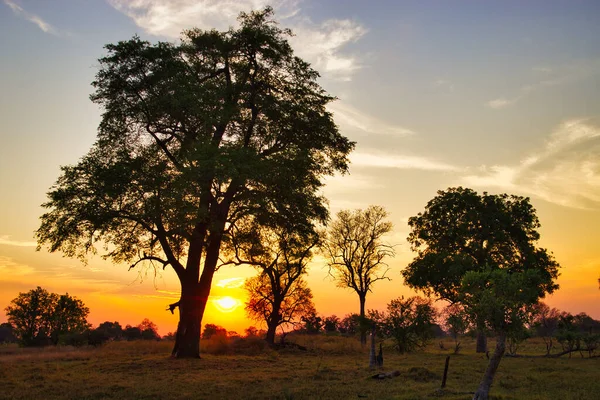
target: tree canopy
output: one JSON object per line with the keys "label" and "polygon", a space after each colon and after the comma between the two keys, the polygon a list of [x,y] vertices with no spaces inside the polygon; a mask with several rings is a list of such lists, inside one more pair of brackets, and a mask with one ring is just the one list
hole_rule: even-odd
{"label": "tree canopy", "polygon": [[12,325],[14,334],[22,345],[29,346],[52,344],[58,344],[64,335],[82,333],[88,329],[87,317],[89,310],[80,299],[72,297],[68,294],[60,295],[48,291],[38,286],[37,288],[25,293],[20,293],[5,310],[9,321]]}
{"label": "tree canopy", "polygon": [[325,254],[328,259],[329,272],[337,282],[339,287],[352,289],[358,294],[360,305],[360,315],[363,327],[361,331],[361,343],[366,344],[365,304],[367,292],[372,291],[372,285],[379,280],[386,279],[387,267],[384,259],[395,256],[394,247],[383,242],[382,237],[391,231],[392,223],[386,220],[388,214],[382,206],[371,206],[364,210],[360,209],[352,211],[348,210],[343,210],[338,213],[335,220],[331,222],[327,229],[326,236],[322,246]]}
{"label": "tree canopy", "polygon": [[427,203],[425,211],[408,220],[411,231],[407,240],[417,255],[402,273],[408,285],[452,302],[456,302],[464,275],[470,271],[482,271],[487,268],[508,270],[514,272],[518,272],[534,269],[542,275],[544,292],[552,292],[557,286],[552,282],[558,273],[558,265],[546,250],[535,246],[540,236],[538,230],[540,223],[528,198],[506,194],[492,195],[485,192],[481,195],[468,188],[457,187],[438,192],[438,195]]}
{"label": "tree canopy", "polygon": [[144,261],[158,267],[171,267],[179,278],[182,288],[181,299],[170,306],[171,311],[179,307],[180,319],[173,354],[180,357],[197,357],[201,322],[223,241],[236,221],[258,213],[312,227],[312,220],[325,221],[328,216],[325,200],[319,193],[324,176],[347,171],[349,153],[355,145],[340,133],[325,105],[333,100],[317,83],[318,73],[294,54],[286,38],[291,33],[279,27],[272,19],[272,9],[240,14],[240,27],[223,32],[194,29],[184,32],[179,44],[160,42],[152,44],[137,37],[106,46],[108,54],[101,59],[91,99],[104,110],[96,142],[88,153],[75,165],[62,167],[62,174],[49,193],[41,225],[36,232],[39,246],[48,245],[49,250],[83,258],[103,247],[104,257],[118,263],[127,262],[133,267]]}
{"label": "tree canopy", "polygon": [[417,256],[402,273],[408,285],[462,306],[471,320],[480,329],[486,327],[497,335],[495,350],[474,399],[487,399],[494,376],[505,350],[507,336],[522,329],[528,309],[546,295],[557,289],[558,264],[547,250],[536,246],[540,236],[537,230],[541,225],[528,198],[508,194],[492,195],[485,192],[481,195],[472,190],[459,187],[442,191],[426,205],[425,211],[409,219],[411,230],[408,240]]}

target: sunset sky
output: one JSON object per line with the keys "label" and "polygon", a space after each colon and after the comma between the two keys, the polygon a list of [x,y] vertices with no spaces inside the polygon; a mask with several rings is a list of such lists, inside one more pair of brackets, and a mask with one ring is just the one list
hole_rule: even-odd
{"label": "sunset sky", "polygon": [[[177,318],[164,309],[178,298],[179,287],[174,271],[133,270],[92,257],[87,265],[43,250],[36,253],[33,233],[38,227],[47,191],[60,174],[59,166],[76,163],[94,142],[102,111],[88,100],[104,44],[130,39],[135,33],[150,41],[176,41],[184,28],[223,29],[235,24],[238,12],[273,5],[278,22],[296,33],[291,42],[297,54],[311,63],[321,74],[320,84],[339,100],[329,106],[342,133],[357,142],[349,175],[329,178],[325,191],[332,215],[342,209],[364,208],[371,204],[385,206],[395,227],[387,242],[396,245],[397,256],[389,261],[391,282],[378,282],[367,298],[367,309],[383,309],[392,298],[415,294],[403,285],[400,271],[413,259],[407,241],[407,219],[423,210],[436,191],[459,185],[482,191],[530,196],[542,224],[540,245],[551,250],[561,265],[560,290],[545,300],[549,305],[574,313],[585,312],[600,320],[600,63],[600,0],[461,1],[265,0],[0,0],[0,322],[6,321],[3,310],[18,293],[40,286],[57,293],[67,292],[83,300],[91,310],[89,320],[94,326],[106,320],[135,325],[148,317],[158,325],[161,334],[176,330]],[[243,282],[256,271],[245,267],[224,267],[216,273],[210,302],[203,323],[215,323],[240,332],[253,323],[245,318]],[[323,259],[316,257],[310,265],[308,279],[319,314],[341,316],[358,310],[358,298],[353,292],[338,288],[328,277]]]}

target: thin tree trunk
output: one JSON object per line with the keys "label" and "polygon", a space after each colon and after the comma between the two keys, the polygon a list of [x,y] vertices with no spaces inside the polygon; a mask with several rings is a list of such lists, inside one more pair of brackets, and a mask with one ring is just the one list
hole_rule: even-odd
{"label": "thin tree trunk", "polygon": [[367,330],[365,312],[365,308],[366,296],[364,295],[360,295],[359,293],[360,307],[360,338],[361,344],[362,346],[366,346],[367,340]]}
{"label": "thin tree trunk", "polygon": [[375,351],[375,339],[376,329],[374,324],[371,331],[371,339],[369,365],[370,368],[375,368],[373,367],[377,366],[377,361]]}
{"label": "thin tree trunk", "polygon": [[506,334],[500,334],[496,339],[496,343],[495,350],[490,360],[485,372],[482,380],[472,400],[488,400],[489,393],[493,380],[505,351],[506,347]]}
{"label": "thin tree trunk", "polygon": [[477,353],[486,353],[487,351],[487,338],[486,336],[483,328],[477,328],[476,350]]}

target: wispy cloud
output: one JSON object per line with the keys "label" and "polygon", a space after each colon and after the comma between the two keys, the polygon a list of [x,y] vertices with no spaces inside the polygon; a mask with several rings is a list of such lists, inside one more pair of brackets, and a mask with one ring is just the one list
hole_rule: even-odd
{"label": "wispy cloud", "polygon": [[43,32],[58,36],[60,35],[60,32],[53,26],[47,22],[40,17],[25,10],[13,0],[4,0],[4,2],[13,12],[15,14],[38,26]]}
{"label": "wispy cloud", "polygon": [[28,265],[22,264],[15,262],[12,258],[4,256],[0,256],[0,274],[4,277],[6,277],[10,280],[26,275],[30,275],[35,273],[35,269]]}
{"label": "wispy cloud", "polygon": [[434,88],[443,89],[449,92],[453,92],[455,88],[455,87],[454,83],[446,79],[438,79],[434,81],[433,80],[432,85]]}
{"label": "wispy cloud", "polygon": [[328,110],[333,113],[335,121],[344,129],[357,129],[364,132],[372,134],[377,134],[403,136],[415,135],[415,132],[410,129],[390,124],[365,114],[359,111],[355,108],[347,104],[337,101],[338,102],[331,103],[327,106]]}
{"label": "wispy cloud", "polygon": [[237,288],[242,287],[246,279],[247,278],[237,277],[235,278],[231,278],[223,279],[217,282],[215,286],[222,288],[228,289],[233,288]]}
{"label": "wispy cloud", "polygon": [[499,109],[504,108],[518,101],[518,98],[513,98],[515,99],[510,100],[503,98],[499,98],[497,99],[491,100],[487,102],[487,106],[493,109]]}
{"label": "wispy cloud", "polygon": [[357,151],[350,155],[352,166],[406,169],[422,170],[427,171],[435,171],[454,172],[461,171],[462,168],[424,157],[403,155],[396,155],[381,153],[366,153]]}
{"label": "wispy cloud", "polygon": [[276,17],[283,25],[292,29],[296,35],[289,39],[298,55],[306,59],[327,77],[350,81],[353,72],[361,67],[358,57],[344,53],[344,47],[360,39],[367,31],[360,23],[346,19],[330,19],[318,24],[302,13],[300,0],[152,0],[108,0],[111,5],[128,16],[140,27],[150,34],[174,38],[178,38],[182,30],[194,27],[205,29],[215,28],[221,30],[237,24],[236,20],[239,12],[260,9],[270,4],[276,11]]}
{"label": "wispy cloud", "polygon": [[578,119],[564,122],[549,136],[545,144],[540,150],[529,155],[516,165],[481,166],[477,172],[462,177],[461,184],[505,190],[518,194],[534,196],[563,206],[579,208],[600,208],[600,127],[588,119]]}
{"label": "wispy cloud", "polygon": [[21,247],[34,247],[37,245],[36,242],[32,241],[24,241],[10,240],[11,236],[9,235],[0,235],[0,245],[16,246]]}
{"label": "wispy cloud", "polygon": [[600,73],[600,60],[596,59],[573,62],[571,64],[556,68],[552,68],[545,66],[537,66],[530,69],[537,75],[537,79],[534,83],[521,86],[518,91],[514,96],[506,97],[500,97],[486,102],[485,106],[496,110],[506,108],[515,104],[528,96],[532,93],[547,87],[558,86],[570,82],[578,80]]}
{"label": "wispy cloud", "polygon": [[318,26],[314,24],[307,18],[303,18],[298,21],[292,22],[292,29],[296,35],[289,40],[300,56],[308,60],[320,71],[325,75],[344,80],[351,80],[351,74],[362,67],[355,55],[343,54],[343,48],[347,45],[357,41],[368,31],[363,26],[355,21],[349,20],[329,19]]}

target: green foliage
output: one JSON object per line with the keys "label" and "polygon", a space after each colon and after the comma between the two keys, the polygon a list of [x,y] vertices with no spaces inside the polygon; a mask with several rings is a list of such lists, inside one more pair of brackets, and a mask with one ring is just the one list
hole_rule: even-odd
{"label": "green foliage", "polygon": [[194,229],[205,228],[203,247],[223,231],[226,221],[236,220],[245,215],[288,211],[290,219],[301,221],[314,217],[324,220],[328,213],[318,192],[323,175],[347,171],[347,155],[354,145],[340,134],[325,106],[333,99],[315,82],[319,74],[294,55],[286,39],[288,32],[282,30],[271,20],[272,12],[268,7],[264,11],[240,15],[241,28],[224,32],[193,30],[185,31],[180,44],[160,42],[152,44],[137,37],[105,46],[109,54],[102,58],[91,98],[104,109],[97,142],[77,165],[63,167],[61,176],[51,191],[37,236],[40,245],[48,244],[51,251],[62,250],[66,255],[84,257],[99,242],[110,244],[110,249],[105,255],[117,262],[134,261],[164,254],[166,263],[178,265],[187,252]]}
{"label": "green foliage", "polygon": [[429,341],[433,336],[433,328],[435,324],[436,312],[432,305],[430,300],[415,296],[406,299],[403,297],[391,300],[387,307],[387,313],[371,312],[370,317],[379,329],[384,337],[389,337],[394,340],[396,349],[401,353],[411,352],[425,347]]}
{"label": "green foliage", "polygon": [[89,310],[80,300],[67,294],[59,295],[49,292],[39,286],[25,293],[20,293],[5,310],[8,319],[14,328],[14,333],[22,346],[35,346],[60,343],[61,339],[66,335],[81,334],[87,330],[89,326],[86,320]]}
{"label": "green foliage", "polygon": [[444,322],[446,330],[454,340],[454,353],[458,354],[460,347],[459,337],[464,336],[473,325],[472,325],[468,315],[465,311],[463,307],[458,304],[454,304],[446,307],[443,312]]}
{"label": "green foliage", "polygon": [[585,313],[574,315],[565,312],[559,316],[558,325],[556,333],[556,339],[561,345],[564,352],[583,351],[587,351],[590,356],[600,347],[600,321],[596,321]]}
{"label": "green foliage", "polygon": [[545,249],[534,247],[539,237],[537,229],[541,226],[528,198],[506,194],[492,195],[485,192],[481,195],[470,189],[459,187],[442,191],[426,205],[425,211],[409,219],[411,230],[408,239],[413,251],[417,251],[417,256],[402,273],[408,285],[452,302],[456,302],[465,276],[469,272],[480,272],[490,269],[500,269],[516,272],[534,270],[539,273],[539,293],[551,293],[559,287],[553,281],[558,275],[559,266]]}
{"label": "green foliage", "polygon": [[539,337],[542,337],[546,346],[546,354],[549,355],[554,345],[554,337],[558,328],[560,313],[556,308],[551,308],[539,301],[534,307],[532,327],[535,335]]}
{"label": "green foliage", "polygon": [[253,217],[291,221],[312,232],[315,221],[324,222],[328,217],[326,202],[321,192],[323,177],[348,170],[348,155],[355,144],[340,134],[326,105],[333,100],[317,83],[318,73],[294,54],[287,40],[291,32],[280,28],[272,19],[272,8],[240,15],[240,27],[223,32],[194,29],[183,32],[180,43],[150,43],[137,37],[106,46],[107,55],[100,60],[91,100],[103,108],[96,143],[76,165],[65,166],[43,205],[47,210],[36,233],[38,245],[84,259],[100,245],[104,247],[103,256],[117,263],[128,262],[132,268],[143,262],[156,268],[173,267],[182,284],[182,299],[171,306],[183,308],[180,332],[187,332],[177,348],[190,357],[196,357],[199,328],[214,273],[218,267],[222,243],[230,234],[229,230],[236,222]]}

